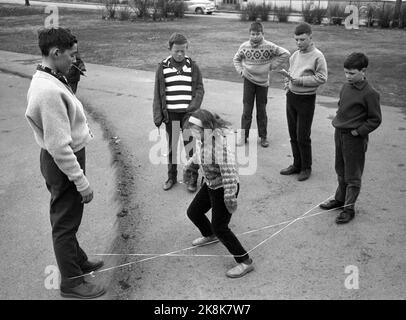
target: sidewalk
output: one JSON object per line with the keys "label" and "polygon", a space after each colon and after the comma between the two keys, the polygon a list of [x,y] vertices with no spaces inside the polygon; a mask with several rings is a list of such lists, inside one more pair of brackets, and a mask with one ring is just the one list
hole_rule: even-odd
{"label": "sidewalk", "polygon": [[[384,106],[383,111],[383,124],[370,138],[362,190],[357,206],[359,213],[353,222],[345,226],[337,226],[334,222],[334,213],[325,214],[295,223],[252,253],[256,270],[242,279],[231,281],[223,273],[234,264],[233,259],[222,257],[163,257],[106,272],[111,278],[120,298],[141,299],[401,299],[406,293],[405,222],[406,143],[405,116],[398,109]],[[155,131],[152,119],[152,98],[154,73],[150,72],[87,64],[88,76],[79,82],[79,97],[108,118],[126,153],[127,161],[135,170],[131,216],[134,224],[117,223],[127,235],[116,248],[132,247],[131,252],[113,252],[118,253],[165,253],[189,247],[190,241],[200,234],[185,216],[186,209],[193,197],[181,183],[168,192],[161,190],[166,176],[166,165],[153,165],[150,160],[150,153],[155,144],[150,138]],[[292,162],[285,113],[285,100],[283,90],[270,88],[268,106],[270,146],[267,150],[258,146],[257,169],[254,175],[241,176],[241,190],[238,210],[233,216],[230,227],[237,234],[295,218],[301,215],[334,193],[335,187],[333,131],[331,120],[335,113],[337,99],[322,96],[318,97],[312,132],[314,162],[312,178],[301,184],[292,177],[281,176],[278,171]],[[12,188],[28,196],[8,204],[19,207],[5,210],[1,207],[2,216],[1,235],[12,223],[8,212],[13,212],[16,217],[27,217],[27,208],[32,208],[32,197],[38,197],[38,203],[46,204],[46,191],[40,180],[35,151],[15,148],[13,159],[2,157],[2,170],[13,173],[24,179],[24,172],[15,170],[17,157],[30,173],[35,173],[36,189],[27,188],[20,191],[15,178],[9,177],[7,186],[2,186],[2,203],[14,193],[7,191]],[[242,84],[204,79],[206,95],[202,106],[217,112],[238,128],[242,109]],[[0,69],[29,75],[33,72],[37,56],[0,51]],[[31,223],[11,229],[7,237],[27,246],[37,242],[32,252],[37,256],[44,247],[50,248],[51,244],[45,232],[30,234],[28,238],[21,233],[34,228]],[[349,290],[344,287],[345,269],[350,264],[360,268],[360,290]],[[115,229],[102,206],[96,224],[105,231],[96,230],[89,236],[107,242],[103,235]],[[264,231],[241,236],[240,240],[247,249],[252,248],[279,229],[271,228]],[[228,254],[223,245],[215,245],[186,252],[192,254]],[[88,149],[89,165],[106,157],[105,152]],[[1,248],[6,258],[2,263],[6,265],[14,261],[9,246],[3,246],[2,240]],[[32,281],[43,282],[42,267],[30,275]],[[6,105],[21,104],[16,115],[23,115],[24,104],[21,99],[13,99]],[[97,242],[88,248],[109,251],[110,246]],[[23,268],[17,272],[22,292],[25,285]],[[17,95],[11,89],[1,95],[2,107],[5,97]],[[43,209],[37,208],[35,215],[46,218],[45,204]],[[17,96],[22,97],[28,83],[25,79]],[[23,118],[16,118],[16,125],[26,129]],[[16,109],[2,108],[2,119],[6,119],[5,115]],[[104,176],[102,170],[90,174],[95,179]],[[2,134],[1,147],[10,145]],[[0,72],[2,83],[7,83],[6,74]],[[137,261],[142,258],[130,256],[127,261]],[[28,261],[20,260],[21,267],[27,267]],[[23,255],[25,250],[17,249],[17,253]],[[40,225],[48,228],[44,220]]]}

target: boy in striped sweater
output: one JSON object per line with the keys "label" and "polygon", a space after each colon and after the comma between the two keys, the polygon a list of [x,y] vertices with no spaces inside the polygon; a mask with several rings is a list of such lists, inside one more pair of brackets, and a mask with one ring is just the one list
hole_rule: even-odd
{"label": "boy in striped sweater", "polygon": [[243,112],[241,120],[241,128],[243,131],[241,139],[237,145],[243,145],[247,142],[251,125],[254,102],[256,98],[256,106],[258,134],[261,139],[261,147],[268,147],[269,143],[267,139],[267,115],[266,111],[267,97],[269,82],[269,72],[273,70],[277,70],[288,61],[290,54],[288,50],[278,46],[271,42],[264,39],[263,25],[259,22],[252,23],[249,31],[250,35],[250,39],[242,44],[235,55],[233,61],[236,70],[244,80],[243,103]]}
{"label": "boy in striped sweater", "polygon": [[[178,33],[173,33],[169,40],[169,48],[171,55],[162,61],[159,65],[156,73],[155,82],[153,108],[153,117],[154,123],[158,128],[165,122],[168,139],[168,178],[164,184],[163,189],[170,190],[177,181],[177,146],[179,141],[180,131],[183,135],[184,145],[190,149],[186,153],[189,158],[193,155],[194,148],[189,148],[193,138],[191,135],[184,131],[184,125],[187,120],[189,115],[200,108],[204,94],[204,90],[202,76],[198,66],[190,57],[186,56],[186,52],[188,48],[188,42],[185,36]],[[187,178],[188,188],[189,192],[195,192],[197,188],[198,171],[199,167],[198,165],[191,166],[186,174]]]}

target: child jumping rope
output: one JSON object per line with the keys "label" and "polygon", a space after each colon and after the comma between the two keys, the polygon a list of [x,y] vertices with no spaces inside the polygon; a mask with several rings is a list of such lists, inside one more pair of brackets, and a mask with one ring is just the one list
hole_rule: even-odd
{"label": "child jumping rope", "polygon": [[[187,210],[187,215],[200,231],[203,236],[194,240],[192,244],[196,246],[207,244],[215,241],[217,237],[235,258],[238,265],[227,271],[226,275],[231,278],[241,277],[254,269],[252,260],[237,238],[228,226],[233,212],[237,210],[237,199],[239,188],[239,180],[234,155],[229,148],[232,142],[227,141],[229,124],[217,115],[200,108],[189,117],[189,127],[194,137],[197,141],[197,149],[193,156],[188,162],[185,169],[194,164],[200,164],[203,172],[204,183]],[[212,208],[212,219],[211,223],[205,214]]]}

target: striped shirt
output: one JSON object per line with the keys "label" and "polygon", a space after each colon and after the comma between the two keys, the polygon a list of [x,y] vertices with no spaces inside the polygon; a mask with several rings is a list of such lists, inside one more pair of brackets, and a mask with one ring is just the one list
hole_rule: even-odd
{"label": "striped shirt", "polygon": [[164,60],[163,67],[163,72],[165,80],[165,84],[166,102],[168,111],[177,112],[185,112],[186,108],[188,108],[190,103],[192,99],[192,75],[191,62],[189,58],[185,56],[185,61],[181,69],[179,71],[171,62],[171,57],[169,57]]}

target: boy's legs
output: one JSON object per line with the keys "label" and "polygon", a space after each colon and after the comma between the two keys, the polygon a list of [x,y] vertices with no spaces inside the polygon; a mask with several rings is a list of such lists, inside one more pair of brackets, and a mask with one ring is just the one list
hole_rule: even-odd
{"label": "boy's legs", "polygon": [[256,86],[256,92],[255,90],[256,98],[256,114],[258,130],[259,137],[262,139],[266,139],[267,137],[267,122],[268,122],[266,109],[267,101],[268,87],[266,87]]}
{"label": "boy's legs", "polygon": [[245,78],[244,78],[243,101],[243,112],[241,120],[241,129],[245,130],[245,137],[244,135],[240,138],[243,139],[248,139],[250,127],[251,127],[252,119],[252,114],[254,106],[254,101],[256,92],[256,88],[255,84],[254,84]]}
{"label": "boy's legs", "polygon": [[[46,181],[47,187],[51,194],[50,213],[50,217],[52,229],[53,244],[56,258],[61,275],[61,288],[71,288],[83,283],[83,278],[70,279],[68,278],[82,275],[81,265],[87,260],[87,256],[80,247],[77,240],[76,235],[81,222],[83,211],[83,205],[81,202],[81,196],[73,182],[69,181],[65,174],[60,171],[50,154],[42,148],[40,160],[41,166],[41,171]],[[85,148],[75,154],[82,169],[85,170]]]}
{"label": "boy's legs", "polygon": [[221,241],[231,254],[235,256],[235,260],[239,263],[243,262],[249,259],[249,255],[248,254],[232,231],[229,229],[228,225],[230,221],[232,215],[228,211],[225,205],[224,200],[224,188],[220,188],[215,190],[209,190],[209,194],[212,208],[212,228],[214,233],[218,238]]}
{"label": "boy's legs", "polygon": [[[193,155],[195,151],[196,153],[196,141],[191,133],[189,129],[185,129],[185,124],[189,117],[188,115],[184,115],[181,125],[182,134],[186,155],[187,160],[189,160]],[[188,189],[191,191],[196,191],[197,185],[199,165],[197,164],[192,164],[187,170],[187,174],[190,180],[189,179],[189,184]]]}
{"label": "boy's legs", "polygon": [[204,237],[208,237],[213,235],[213,231],[209,220],[205,214],[210,210],[211,206],[210,197],[209,198],[208,188],[206,183],[204,183],[189,206],[187,210],[187,215],[189,218],[195,225],[199,230]]}
{"label": "boy's legs", "polygon": [[181,122],[183,118],[183,113],[168,112],[169,120],[166,124],[166,131],[168,138],[168,180],[172,179],[173,183],[177,181],[177,150],[179,139],[181,128]]}
{"label": "boy's legs", "polygon": [[287,120],[289,133],[292,152],[293,158],[294,158],[293,165],[296,169],[301,169],[302,165],[301,158],[301,154],[299,148],[297,137],[297,133],[298,113],[296,109],[298,102],[298,96],[289,91],[287,92],[286,99],[286,104]]}
{"label": "boy's legs", "polygon": [[347,186],[345,182],[344,175],[344,168],[345,168],[344,164],[343,147],[343,143],[342,134],[340,130],[336,129],[334,134],[335,144],[335,170],[337,175],[338,185],[335,195],[335,200],[343,204],[345,200],[346,196],[346,190]]}

